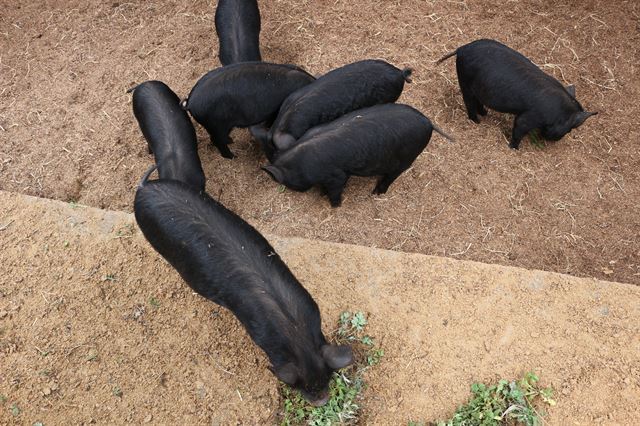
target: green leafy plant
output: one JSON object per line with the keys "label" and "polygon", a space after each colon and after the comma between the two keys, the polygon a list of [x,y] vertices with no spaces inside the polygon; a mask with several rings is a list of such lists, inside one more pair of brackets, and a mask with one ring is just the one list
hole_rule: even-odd
{"label": "green leafy plant", "polygon": [[438,426],[496,426],[510,424],[522,424],[528,426],[537,426],[542,424],[541,414],[537,411],[534,405],[540,400],[551,407],[557,403],[552,399],[554,391],[550,388],[539,388],[538,383],[539,379],[534,373],[528,372],[518,381],[501,380],[495,385],[488,386],[481,383],[475,383],[471,386],[472,398],[467,404],[460,406],[450,420],[438,422]]}
{"label": "green leafy plant", "polygon": [[119,398],[122,397],[123,393],[120,387],[116,385],[113,389],[112,392],[113,395]]}
{"label": "green leafy plant", "polygon": [[13,415],[14,416],[19,416],[21,412],[21,410],[15,403],[11,405],[11,408],[10,408]]}
{"label": "green leafy plant", "polygon": [[347,424],[356,422],[360,408],[359,404],[360,394],[365,387],[363,375],[368,368],[379,363],[384,353],[382,349],[375,347],[374,339],[370,336],[363,334],[367,321],[365,314],[361,312],[352,313],[344,311],[340,316],[338,328],[333,337],[337,344],[350,344],[353,350],[355,361],[353,365],[334,373],[329,392],[329,401],[323,407],[312,407],[298,392],[283,384],[279,385],[283,403],[281,425],[285,426],[305,424],[316,426],[326,426],[334,424]]}
{"label": "green leafy plant", "polygon": [[154,297],[150,297],[149,300],[150,305],[151,305],[156,309],[160,307],[160,302],[156,299]]}
{"label": "green leafy plant", "polygon": [[538,149],[543,149],[544,147],[544,142],[543,142],[538,130],[536,129],[535,129],[529,133],[529,138],[532,145]]}

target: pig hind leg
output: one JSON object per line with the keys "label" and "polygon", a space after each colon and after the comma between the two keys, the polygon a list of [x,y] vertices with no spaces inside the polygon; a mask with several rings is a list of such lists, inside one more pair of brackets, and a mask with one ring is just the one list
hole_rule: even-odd
{"label": "pig hind leg", "polygon": [[466,75],[462,64],[459,58],[456,63],[459,84],[469,119],[477,123],[480,122],[478,115],[484,116],[487,112],[482,103],[475,97],[471,86],[472,76]]}
{"label": "pig hind leg", "polygon": [[374,194],[382,194],[386,193],[389,187],[399,176],[405,169],[403,169],[388,173],[382,176],[378,181],[375,187],[372,192]]}

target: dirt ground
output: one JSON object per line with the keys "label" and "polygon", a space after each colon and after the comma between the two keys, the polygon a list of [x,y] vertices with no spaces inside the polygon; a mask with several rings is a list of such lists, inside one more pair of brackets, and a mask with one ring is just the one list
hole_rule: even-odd
{"label": "dirt ground", "polygon": [[[274,424],[282,407],[275,377],[267,370],[267,360],[230,313],[193,293],[167,263],[150,247],[136,227],[132,215],[80,207],[0,192],[0,276],[7,278],[0,282],[0,393],[7,399],[0,403],[0,424],[138,424],[259,425]],[[547,425],[640,425],[640,287],[562,275],[352,246],[268,236],[272,244],[319,304],[325,333],[329,336],[341,311],[365,311],[369,322],[367,331],[386,352],[380,364],[365,372],[362,425],[406,425],[408,421],[432,421],[448,417],[468,396],[471,382],[520,377],[525,371],[537,371],[544,386],[553,386],[558,404],[548,410]]]}
{"label": "dirt ground", "polygon": [[[399,66],[415,67],[414,83],[407,86],[400,101],[416,106],[459,141],[451,145],[436,135],[410,171],[405,172],[385,196],[371,196],[374,179],[352,178],[342,208],[332,210],[317,189],[304,194],[283,191],[258,167],[266,161],[245,130],[234,131],[234,161],[225,160],[205,143],[199,146],[209,192],[264,232],[541,269],[636,284],[640,283],[640,189],[638,48],[640,44],[637,1],[331,1],[263,0],[261,42],[264,60],[296,63],[315,74],[364,58],[383,58]],[[183,97],[202,74],[219,65],[213,19],[215,1],[166,2],[70,1],[19,2],[5,0],[0,20],[0,189],[118,210],[131,210],[134,186],[152,160],[134,118],[126,89],[146,79],[161,79]],[[559,142],[538,149],[525,140],[519,152],[508,150],[507,141],[513,117],[492,113],[477,126],[466,118],[452,60],[436,68],[433,62],[455,47],[481,37],[496,38],[519,50],[563,82],[576,84],[579,102],[600,114]],[[206,141],[205,132],[198,126],[199,140]]]}

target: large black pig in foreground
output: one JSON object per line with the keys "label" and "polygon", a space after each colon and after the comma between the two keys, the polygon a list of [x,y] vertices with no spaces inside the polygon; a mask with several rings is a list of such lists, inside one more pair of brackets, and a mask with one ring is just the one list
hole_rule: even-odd
{"label": "large black pig in foreground", "polygon": [[399,104],[383,104],[355,111],[327,124],[315,127],[302,136],[294,147],[277,156],[273,164],[263,167],[276,181],[294,190],[305,191],[317,184],[322,186],[326,191],[333,207],[340,206],[342,192],[350,175],[363,176],[381,176],[373,191],[374,195],[385,193],[393,181],[410,166],[427,145],[434,130],[450,140],[452,139],[431,123],[429,119],[410,106]]}
{"label": "large black pig in foreground", "polygon": [[260,62],[245,62],[225,66],[209,72],[202,77],[192,89],[187,99],[183,100],[181,104],[183,108],[188,110],[197,122],[205,128],[209,134],[213,145],[217,147],[223,157],[234,158],[227,145],[232,142],[229,133],[233,127],[247,127],[263,123],[268,126],[273,122],[284,99],[290,94],[314,81],[315,77],[298,67],[291,65]]}
{"label": "large black pig in foreground", "polygon": [[575,98],[575,88],[571,86],[565,87],[558,81],[542,71],[522,54],[494,40],[481,39],[462,46],[440,59],[438,63],[456,55],[456,66],[459,83],[469,118],[475,122],[479,122],[478,114],[483,116],[487,113],[485,106],[500,112],[516,114],[510,144],[511,148],[518,149],[521,139],[533,130],[538,129],[544,138],[550,140],[559,140],[573,129],[582,125],[587,118],[598,113],[586,112]]}
{"label": "large black pig in foreground", "polygon": [[257,0],[218,0],[215,16],[215,26],[219,41],[219,58],[222,65],[226,65],[240,62],[261,61],[261,57],[259,45],[259,38],[261,23]]}
{"label": "large black pig in foreground", "polygon": [[401,70],[383,60],[365,60],[353,63],[331,71],[319,78],[311,84],[291,94],[284,102],[273,125],[267,134],[267,143],[273,144],[273,149],[280,151],[288,149],[308,130],[318,125],[329,122],[349,112],[374,105],[395,102],[401,95],[405,82],[410,82],[411,69],[407,68]]}
{"label": "large black pig in foreground", "polygon": [[191,288],[199,294],[228,309],[238,318],[256,344],[264,350],[272,365],[271,370],[280,380],[297,389],[313,404],[322,406],[328,399],[328,385],[333,371],[352,363],[351,347],[328,344],[321,330],[321,320],[317,304],[292,274],[269,243],[250,225],[204,193],[199,193],[181,182],[169,180],[147,181],[151,168],[143,178],[136,193],[134,207],[136,221],[148,241],[178,272]]}
{"label": "large black pig in foreground", "polygon": [[196,134],[192,123],[186,112],[181,109],[179,97],[164,83],[160,81],[147,81],[129,89],[128,93],[133,91],[133,111],[142,132],[148,143],[149,152],[154,154],[160,178],[179,180],[201,191],[205,188],[205,177],[198,154]]}

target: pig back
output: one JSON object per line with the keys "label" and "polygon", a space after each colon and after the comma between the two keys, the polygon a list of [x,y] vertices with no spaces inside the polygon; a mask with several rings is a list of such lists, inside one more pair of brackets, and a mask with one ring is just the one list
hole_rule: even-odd
{"label": "pig back", "polygon": [[399,104],[383,104],[351,112],[332,122],[312,129],[301,138],[298,145],[283,154],[276,164],[287,164],[293,168],[297,164],[315,164],[318,169],[328,169],[336,167],[356,175],[370,175],[378,173],[385,173],[415,159],[426,146],[431,136],[432,126],[428,118],[410,106]]}
{"label": "pig back", "polygon": [[[317,306],[311,297],[295,278],[268,242],[249,224],[204,193],[198,193],[180,181],[160,180],[147,183],[137,190],[134,206],[136,220],[146,239],[178,272],[191,288],[199,294],[231,310],[246,325],[253,318],[262,318],[277,311],[288,310],[295,316],[297,304],[317,312]],[[296,300],[287,308],[285,301]]]}
{"label": "pig back", "polygon": [[258,102],[263,110],[268,111],[269,115],[276,112],[286,97],[293,92],[315,80],[313,76],[301,69],[292,65],[261,62],[243,62],[222,67],[205,74],[192,89],[187,99],[186,108],[193,113],[208,110],[219,105],[222,110],[229,108],[231,104],[244,105],[248,107],[255,107]]}

